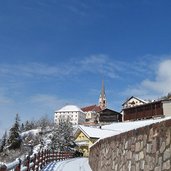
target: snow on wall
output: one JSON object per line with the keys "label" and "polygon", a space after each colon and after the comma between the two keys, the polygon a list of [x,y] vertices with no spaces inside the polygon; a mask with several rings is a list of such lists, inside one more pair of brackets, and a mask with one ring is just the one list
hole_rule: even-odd
{"label": "snow on wall", "polygon": [[157,170],[162,171],[167,170],[171,170],[171,155],[170,151],[171,143],[171,118],[166,118],[168,119],[161,120],[157,122],[152,123],[149,125],[135,129],[113,136],[99,140],[96,144],[91,147],[90,152],[89,159],[90,165],[93,171],[104,171],[108,170],[113,171],[128,170],[132,171],[141,170]]}

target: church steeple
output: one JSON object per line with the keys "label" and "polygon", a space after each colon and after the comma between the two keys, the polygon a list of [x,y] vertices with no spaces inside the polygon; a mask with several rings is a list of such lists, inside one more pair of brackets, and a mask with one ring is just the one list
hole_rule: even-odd
{"label": "church steeple", "polygon": [[102,79],[102,86],[100,95],[99,100],[99,105],[102,110],[106,108],[107,106],[106,98],[104,85],[104,81]]}

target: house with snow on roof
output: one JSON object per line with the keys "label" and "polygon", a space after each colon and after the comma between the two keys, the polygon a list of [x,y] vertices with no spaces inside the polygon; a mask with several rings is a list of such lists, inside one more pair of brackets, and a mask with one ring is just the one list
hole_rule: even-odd
{"label": "house with snow on roof", "polygon": [[122,104],[123,108],[123,109],[136,106],[141,105],[148,103],[148,102],[137,97],[133,96],[132,96],[129,98]]}
{"label": "house with snow on roof", "polygon": [[58,124],[62,121],[64,121],[68,120],[74,125],[76,125],[81,124],[85,122],[86,115],[85,114],[78,106],[72,105],[67,105],[65,106],[60,109],[55,111],[54,117],[54,121],[57,125]]}
{"label": "house with snow on roof", "polygon": [[91,123],[93,125],[94,122],[96,118],[98,112],[102,110],[101,109],[100,106],[94,105],[89,105],[91,106],[87,106],[80,109],[84,112],[85,112],[86,116],[86,122]]}
{"label": "house with snow on roof", "polygon": [[114,134],[114,130],[103,130],[99,128],[83,126],[84,125],[79,125],[74,135],[76,146],[77,144],[77,150],[83,153],[83,156],[88,156],[89,154],[90,148],[97,140],[101,138],[105,138],[106,137]]}

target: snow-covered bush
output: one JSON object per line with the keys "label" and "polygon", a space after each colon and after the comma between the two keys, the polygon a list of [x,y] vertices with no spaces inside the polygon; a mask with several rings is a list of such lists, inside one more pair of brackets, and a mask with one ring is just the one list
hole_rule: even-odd
{"label": "snow-covered bush", "polygon": [[69,120],[65,121],[61,121],[56,125],[55,126],[53,131],[51,144],[51,149],[60,151],[65,150],[70,147],[71,144],[73,144],[73,129],[72,125],[69,121]]}

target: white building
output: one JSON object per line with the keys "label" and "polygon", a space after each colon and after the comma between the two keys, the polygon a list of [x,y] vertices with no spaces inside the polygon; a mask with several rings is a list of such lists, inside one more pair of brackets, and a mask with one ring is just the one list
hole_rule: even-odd
{"label": "white building", "polygon": [[101,109],[100,106],[94,105],[90,105],[92,106],[87,106],[80,109],[86,114],[86,123],[91,122],[89,123],[94,123],[95,120],[98,112],[102,110]]}
{"label": "white building", "polygon": [[148,103],[148,102],[137,97],[131,96],[133,97],[131,97],[125,101],[122,105],[124,109],[127,108],[136,106],[141,105]]}
{"label": "white building", "polygon": [[66,121],[68,118],[70,122],[74,125],[83,124],[81,123],[85,122],[86,116],[84,112],[78,107],[74,105],[67,105],[65,106],[60,109],[56,111],[55,112],[54,117],[54,121],[57,125],[60,121]]}

